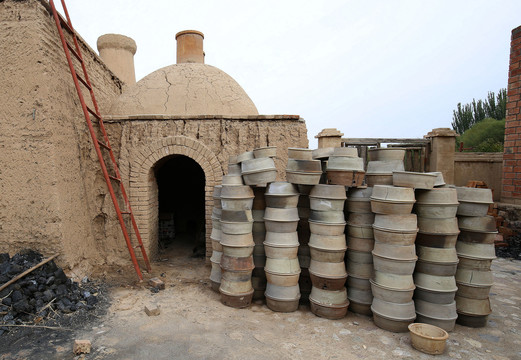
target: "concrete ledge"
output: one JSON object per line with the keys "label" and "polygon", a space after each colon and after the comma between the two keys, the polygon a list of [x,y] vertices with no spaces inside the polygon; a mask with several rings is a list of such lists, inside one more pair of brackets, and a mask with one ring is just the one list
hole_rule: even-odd
{"label": "concrete ledge", "polygon": [[137,120],[146,121],[165,120],[193,120],[197,121],[204,120],[229,120],[252,121],[288,120],[304,122],[304,119],[297,115],[250,115],[246,116],[236,115],[173,115],[148,114],[139,114],[141,115],[117,116],[107,115],[103,117],[104,122],[111,123],[116,123]]}

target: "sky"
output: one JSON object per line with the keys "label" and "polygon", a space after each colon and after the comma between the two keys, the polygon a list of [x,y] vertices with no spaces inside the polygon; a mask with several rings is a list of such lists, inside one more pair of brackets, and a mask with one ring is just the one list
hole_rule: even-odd
{"label": "sky", "polygon": [[261,1],[215,0],[178,1],[174,0],[137,1],[127,0],[103,0],[68,1],[67,5],[73,26],[94,50],[98,36],[108,33],[122,34],[133,38],[137,44],[135,59],[136,79],[140,79],[159,68],[175,63],[175,33],[189,29],[205,33],[204,47],[206,63],[217,67],[229,74],[242,86],[256,105],[260,114],[295,114],[305,119],[311,148],[317,148],[315,135],[325,128],[337,128],[347,137],[390,137],[409,138],[422,137],[434,128],[451,127],[452,113],[458,104],[486,98],[488,92],[507,87],[511,29],[521,26],[521,1],[517,0],[393,0],[326,0],[321,1],[265,0]]}

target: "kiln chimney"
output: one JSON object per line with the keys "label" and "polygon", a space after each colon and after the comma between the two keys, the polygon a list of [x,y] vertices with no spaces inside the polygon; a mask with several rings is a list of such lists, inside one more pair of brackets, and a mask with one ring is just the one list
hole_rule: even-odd
{"label": "kiln chimney", "polygon": [[192,30],[185,30],[177,33],[175,37],[177,41],[177,64],[184,63],[199,63],[204,64],[204,57],[203,44],[204,34],[198,31]]}
{"label": "kiln chimney", "polygon": [[137,47],[135,41],[129,37],[117,34],[106,34],[99,37],[97,41],[97,46],[100,56],[110,70],[116,74],[122,81],[128,85],[132,85],[136,83],[134,64],[134,54],[136,53]]}

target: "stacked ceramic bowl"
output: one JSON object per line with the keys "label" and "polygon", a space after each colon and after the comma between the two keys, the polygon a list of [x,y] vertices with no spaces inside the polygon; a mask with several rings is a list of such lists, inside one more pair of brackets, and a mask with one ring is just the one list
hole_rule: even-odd
{"label": "stacked ceramic bowl", "polygon": [[430,190],[416,190],[416,198],[415,211],[418,217],[419,233],[416,240],[416,248],[418,259],[414,276],[416,285],[415,298],[415,303],[417,315],[417,322],[428,323],[439,327],[447,331],[452,331],[457,318],[456,305],[454,299],[456,288],[455,275],[458,263],[458,259],[455,246],[457,236],[459,232],[456,215],[458,204],[456,190],[452,188],[434,188]]}
{"label": "stacked ceramic bowl", "polygon": [[264,245],[266,257],[265,272],[267,279],[267,285],[265,294],[267,305],[272,311],[289,312],[297,310],[300,297],[299,282],[299,275],[301,271],[297,255],[299,246],[297,228],[299,220],[297,207],[299,194],[294,184],[283,182],[276,182],[269,185],[265,194],[266,206],[264,218],[266,230]]}
{"label": "stacked ceramic bowl", "polygon": [[299,221],[297,229],[299,244],[298,255],[301,272],[299,279],[299,283],[301,295],[300,303],[308,303],[312,285],[309,273],[310,260],[311,260],[309,244],[310,236],[309,220],[310,208],[310,203],[309,194],[314,185],[298,185],[298,189],[300,194],[298,202],[298,209]]}
{"label": "stacked ceramic bowl", "polygon": [[277,172],[273,158],[269,157],[263,157],[261,158],[257,158],[246,160],[241,163],[241,173],[245,184],[266,187],[268,183],[275,181],[277,174]]}
{"label": "stacked ceramic bowl", "polygon": [[320,160],[313,160],[312,155],[312,150],[308,149],[294,148],[288,148],[288,161],[286,169],[286,177],[287,181],[294,184],[311,185],[319,184],[322,174],[322,165]]}
{"label": "stacked ceramic bowl", "polygon": [[334,149],[327,162],[326,173],[327,171],[327,183],[352,187],[357,187],[362,185],[365,175],[364,163],[362,158],[358,157],[358,152],[357,148],[343,147],[334,148]]}
{"label": "stacked ceramic bowl", "polygon": [[344,232],[346,224],[343,211],[346,196],[344,185],[320,185],[315,186],[309,194],[310,204],[310,216],[309,220],[311,233],[309,243],[311,258],[309,269],[312,287],[309,298],[311,310],[315,315],[331,319],[340,319],[346,315],[349,304],[345,284],[347,277],[344,260],[345,251],[347,247]]}
{"label": "stacked ceramic bowl", "polygon": [[371,210],[370,202],[370,198],[373,188],[353,188],[348,191],[348,195],[345,207],[345,212],[348,220],[346,229],[347,237],[347,248],[348,246],[346,261],[347,271],[349,275],[347,282],[347,292],[350,303],[349,308],[352,312],[359,313],[365,315],[372,315],[371,308],[373,297],[371,289],[370,280],[373,274],[373,258],[371,253],[374,247],[374,238],[372,225],[375,217]]}
{"label": "stacked ceramic bowl", "polygon": [[252,233],[253,223],[252,208],[254,195],[252,190],[249,186],[239,185],[233,186],[223,185],[221,189],[221,204],[222,208],[221,219],[221,244],[223,251],[220,264],[222,275],[219,290],[221,297],[221,302],[225,305],[238,308],[247,307],[251,302],[254,292],[251,281],[252,271],[254,267],[253,260],[253,251],[254,245]]}
{"label": "stacked ceramic bowl", "polygon": [[210,259],[211,267],[210,280],[212,289],[218,293],[221,281],[221,272],[220,263],[222,255],[222,246],[220,242],[221,238],[221,227],[220,220],[222,212],[221,202],[220,198],[222,185],[214,186],[213,197],[214,204],[211,217],[212,223],[212,228],[210,237],[212,244],[212,255]]}
{"label": "stacked ceramic bowl", "polygon": [[392,174],[393,171],[404,171],[404,163],[405,149],[401,148],[377,148],[368,150],[369,160],[367,165],[366,182],[368,186],[381,185],[393,185]]}
{"label": "stacked ceramic bowl", "polygon": [[456,281],[458,289],[456,296],[456,303],[458,315],[458,323],[465,326],[478,327],[486,326],[488,317],[491,312],[489,297],[490,288],[493,284],[493,276],[490,269],[491,263],[495,256],[494,240],[497,233],[495,218],[487,215],[489,205],[493,203],[491,189],[456,187],[459,204],[458,210],[458,221],[460,232],[456,246],[459,262],[456,274]]}
{"label": "stacked ceramic bowl", "polygon": [[253,252],[254,267],[252,274],[252,284],[254,291],[253,299],[256,300],[264,299],[264,294],[266,287],[266,278],[264,270],[265,262],[265,254],[263,242],[264,242],[266,232],[264,222],[264,217],[266,205],[264,195],[266,188],[262,187],[254,187],[253,190],[254,196],[252,209],[253,223],[252,233],[254,244],[255,244]]}
{"label": "stacked ceramic bowl", "polygon": [[410,188],[397,187],[386,185],[375,185],[371,197],[371,210],[376,214],[373,226],[375,242],[373,252],[374,277],[371,281],[371,286],[374,299],[371,307],[375,324],[383,329],[395,332],[408,332],[408,325],[413,322],[416,317],[414,303],[412,299],[415,289],[413,275],[417,258],[414,244],[417,232],[417,222],[416,215],[411,213],[415,201],[414,190]]}
{"label": "stacked ceramic bowl", "polygon": [[239,160],[238,160],[241,155],[243,159],[250,156],[244,154],[250,154],[253,159],[253,153],[245,153],[238,156],[229,156],[228,170],[227,175],[223,176],[222,185],[230,186],[239,185],[244,185],[243,179],[241,175],[241,166]]}

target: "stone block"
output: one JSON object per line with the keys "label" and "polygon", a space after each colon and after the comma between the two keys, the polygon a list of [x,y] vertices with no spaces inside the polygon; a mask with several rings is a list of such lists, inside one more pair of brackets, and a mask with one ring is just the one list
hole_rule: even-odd
{"label": "stone block", "polygon": [[156,316],[160,315],[160,309],[159,305],[155,304],[148,304],[146,305],[145,306],[145,313],[149,316]]}
{"label": "stone block", "polygon": [[90,353],[91,349],[91,342],[88,340],[75,340],[74,342],[73,349],[73,353],[76,355],[82,354],[86,354]]}
{"label": "stone block", "polygon": [[150,286],[155,287],[161,290],[164,290],[165,288],[165,283],[160,279],[156,277],[152,278],[148,281],[148,282]]}

